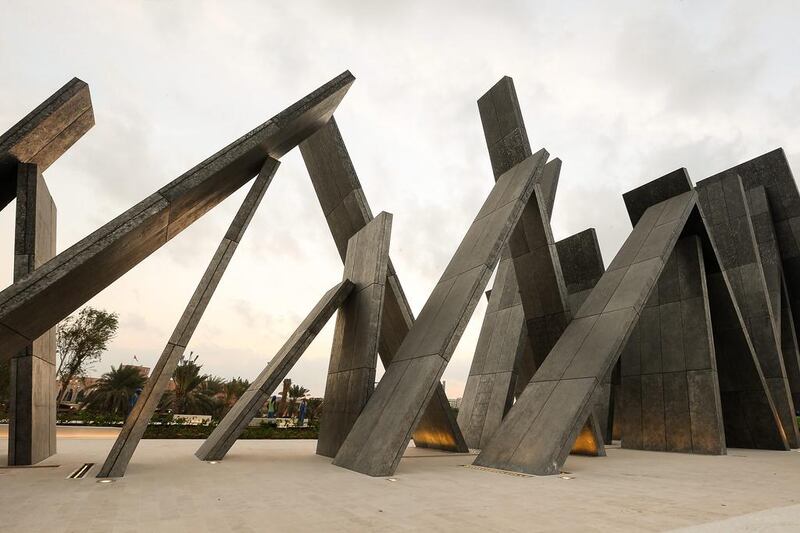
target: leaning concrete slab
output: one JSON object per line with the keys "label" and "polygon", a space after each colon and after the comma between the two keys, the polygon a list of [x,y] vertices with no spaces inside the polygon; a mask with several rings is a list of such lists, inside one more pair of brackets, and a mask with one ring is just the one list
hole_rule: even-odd
{"label": "leaning concrete slab", "polygon": [[0,210],[16,197],[16,163],[31,163],[37,165],[39,172],[43,172],[94,125],[94,118],[90,94],[88,85],[77,78],[73,78],[4,134],[0,138]]}
{"label": "leaning concrete slab", "polygon": [[596,389],[600,381],[613,367],[673,247],[691,214],[699,218],[696,209],[696,193],[689,191],[660,202],[646,209],[630,235],[530,383],[512,408],[489,444],[476,459],[475,464],[502,469],[544,475],[558,473],[592,408]]}
{"label": "leaning concrete slab", "polygon": [[250,422],[291,369],[332,315],[343,303],[355,287],[353,283],[345,279],[327,292],[298,327],[267,366],[204,442],[195,454],[200,460],[221,460],[226,454]]}
{"label": "leaning concrete slab", "polygon": [[788,381],[795,410],[800,406],[800,363],[794,319],[785,279],[782,262],[768,197],[764,185],[756,185],[746,191],[751,220],[764,274],[767,296],[769,300],[775,327],[780,344]]}
{"label": "leaning concrete slab", "polygon": [[248,192],[194,292],[153,370],[134,408],[128,417],[97,477],[122,477],[170,381],[214,293],[274,175],[279,165],[278,161],[268,158],[259,174]]}
{"label": "leaning concrete slab", "polygon": [[720,265],[731,284],[734,298],[745,322],[745,327],[750,338],[788,441],[791,447],[800,447],[800,435],[784,362],[777,330],[761,260],[751,220],[749,207],[740,176],[729,170],[696,183],[700,204],[707,217],[708,229],[716,244]]}
{"label": "leaning concrete slab", "polygon": [[6,358],[31,342],[113,282],[256,175],[267,157],[278,158],[326,123],[354,80],[350,72],[345,72],[291,106],[114,219],[54,258],[28,276],[0,292],[0,358]]}
{"label": "leaning concrete slab", "polygon": [[[548,170],[547,176],[539,175],[534,193],[511,237],[508,244],[525,317],[527,333],[534,360],[533,367],[538,368],[564,330],[571,319],[567,301],[567,294],[549,221],[560,165],[559,161]],[[492,168],[496,179],[506,171],[519,163],[531,154],[531,149],[512,78],[505,76],[477,101]]]}
{"label": "leaning concrete slab", "polygon": [[380,214],[349,239],[343,276],[355,284],[355,288],[338,312],[324,398],[324,414],[321,418],[316,453],[325,456],[334,457],[371,395],[374,387],[378,348],[387,274],[392,215],[384,212]]}
{"label": "leaning concrete slab", "polygon": [[[549,222],[551,216],[562,162],[555,158],[545,165],[536,189],[502,255],[493,287],[494,298],[490,298],[464,393],[458,420],[470,448],[481,448],[491,437],[509,408],[520,385],[528,382],[571,318],[566,301],[566,291]],[[496,178],[531,154],[530,146],[512,78],[505,76],[477,101],[493,171]]]}
{"label": "leaning concrete slab", "polygon": [[[335,120],[331,118],[319,131],[300,144],[300,150],[330,230],[343,261],[345,260],[348,240],[374,218]],[[380,337],[379,352],[384,367],[388,367],[414,321],[414,316],[403,291],[399,278],[390,259],[389,261]],[[463,452],[468,450],[443,388],[439,385],[414,434],[414,442],[416,446]]]}
{"label": "leaning concrete slab", "polygon": [[794,326],[794,314],[790,302],[790,300],[784,274],[782,272],[781,279],[781,346],[793,400],[796,409],[800,403],[800,357],[796,332]]}
{"label": "leaning concrete slab", "polygon": [[[33,465],[56,453],[56,374],[55,370],[56,356],[55,328],[52,328],[14,356],[11,362],[8,465]],[[14,195],[17,199],[14,262],[14,281],[19,280],[33,271],[56,254],[56,207],[43,177],[35,164],[19,163],[15,180],[17,188]]]}
{"label": "leaning concrete slab", "polygon": [[[575,315],[605,271],[605,267],[595,229],[590,228],[557,242],[556,245],[568,296],[568,304],[571,314]],[[612,441],[611,426],[613,418],[611,370],[602,380],[595,395],[595,405],[593,409],[594,424],[600,429],[603,442],[609,445]],[[578,441],[585,441],[585,438],[578,437]]]}
{"label": "leaning concrete slab", "polygon": [[394,472],[459,340],[499,258],[501,250],[520,218],[523,210],[533,192],[536,177],[540,174],[548,153],[542,150],[503,174],[498,180],[394,358],[336,457],[333,464],[374,476],[388,475]]}
{"label": "leaning concrete slab", "polygon": [[513,260],[506,246],[506,252],[500,260],[476,347],[458,415],[458,423],[470,448],[482,448],[492,435],[513,403],[517,377],[517,360],[528,345],[522,306],[513,268]]}
{"label": "leaning concrete slab", "polygon": [[713,454],[726,454],[726,447],[705,270],[701,239],[695,235],[689,235],[679,240],[642,312],[621,356],[622,368],[621,395],[622,447],[645,450]]}

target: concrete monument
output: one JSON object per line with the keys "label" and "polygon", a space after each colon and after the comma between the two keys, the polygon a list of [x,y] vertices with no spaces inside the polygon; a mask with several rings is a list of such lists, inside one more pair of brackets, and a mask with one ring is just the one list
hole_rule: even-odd
{"label": "concrete monument", "polygon": [[499,258],[500,252],[520,218],[544,165],[548,153],[543,149],[505,172],[498,180],[415,322],[334,460],[334,464],[374,476],[390,474],[394,472],[458,342]]}
{"label": "concrete monument", "polygon": [[374,388],[378,346],[387,274],[392,216],[387,213],[381,213],[350,239],[345,260],[344,277],[355,284],[355,288],[338,312],[324,398],[324,416],[321,418],[316,453],[330,457],[334,457],[368,400]]}
{"label": "concrete monument", "polygon": [[126,468],[156,409],[212,297],[279,165],[278,161],[268,158],[252,185],[215,253],[176,326],[133,409],[127,419],[97,477],[120,477],[124,475]]}

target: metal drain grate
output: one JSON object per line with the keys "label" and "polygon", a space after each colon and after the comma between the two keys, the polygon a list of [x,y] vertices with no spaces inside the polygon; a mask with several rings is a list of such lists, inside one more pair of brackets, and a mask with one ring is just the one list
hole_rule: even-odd
{"label": "metal drain grate", "polygon": [[94,465],[94,463],[84,463],[83,465],[71,473],[66,479],[81,479],[85,477],[88,472]]}
{"label": "metal drain grate", "polygon": [[463,467],[483,471],[495,473],[517,477],[535,477],[534,475],[528,474],[486,467],[469,464],[461,465]]}

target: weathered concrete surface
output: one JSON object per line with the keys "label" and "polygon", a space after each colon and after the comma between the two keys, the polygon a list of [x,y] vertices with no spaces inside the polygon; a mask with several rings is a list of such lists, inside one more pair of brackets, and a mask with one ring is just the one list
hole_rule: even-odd
{"label": "weathered concrete surface", "polygon": [[[502,255],[489,302],[465,389],[458,420],[470,448],[481,448],[491,437],[513,402],[514,396],[528,382],[571,318],[566,303],[567,295],[549,222],[552,213],[562,161],[555,159],[545,164],[534,193],[524,211],[522,217]],[[477,101],[493,172],[496,178],[532,154],[512,78],[505,76]]]}
{"label": "weathered concrete surface", "polygon": [[[575,314],[586,299],[605,271],[605,267],[595,229],[591,228],[558,241],[556,245],[568,296],[568,304],[571,314]],[[606,375],[601,382],[595,394],[595,405],[593,409],[594,422],[601,432],[603,444],[612,444],[613,405],[612,400],[612,368]],[[579,436],[578,441],[583,440]]]}
{"label": "weathered concrete surface", "polygon": [[513,402],[517,378],[517,360],[528,345],[523,312],[510,254],[506,246],[500,260],[476,347],[458,416],[458,423],[470,448],[482,448],[493,434]]}
{"label": "weathered concrete surface", "polygon": [[[534,193],[508,243],[516,280],[519,288],[529,342],[533,355],[533,370],[539,367],[565,329],[571,318],[567,302],[567,293],[549,221],[560,165],[560,161],[550,168],[543,184],[542,180],[543,174],[538,175]],[[507,75],[477,101],[493,171],[496,179],[509,169],[518,164],[532,153],[513,82]],[[519,376],[523,380],[529,376]]]}
{"label": "weathered concrete surface", "polygon": [[334,457],[371,395],[374,387],[378,348],[387,274],[392,219],[392,215],[384,212],[380,214],[349,239],[343,277],[355,284],[355,288],[338,312],[324,397],[324,414],[321,418],[316,452],[321,455]]}
{"label": "weathered concrete surface", "polygon": [[[343,262],[345,259],[348,240],[374,218],[335,120],[331,118],[329,122],[313,135],[300,144],[300,150],[330,230]],[[390,258],[389,262],[380,337],[379,352],[384,368],[389,366],[415,319]],[[414,442],[416,446],[463,452],[468,450],[443,388],[438,384],[434,396],[414,433]]]}
{"label": "weathered concrete surface", "polygon": [[[14,356],[11,360],[9,446],[8,465],[30,465],[40,462],[56,452],[56,405],[55,398],[56,330],[52,328]],[[56,207],[43,177],[35,164],[18,163],[14,197],[17,197],[14,262],[14,281],[18,280],[33,271],[56,254]]]}
{"label": "weathered concrete surface", "polygon": [[272,158],[268,158],[239,208],[177,324],[159,359],[156,363],[136,404],[126,420],[121,431],[96,477],[121,477],[125,474],[128,464],[140,441],[188,345],[247,227],[271,182],[280,163]]}
{"label": "weathered concrete surface", "polygon": [[751,220],[762,266],[768,297],[786,371],[792,400],[796,410],[800,404],[800,355],[798,349],[794,318],[788,293],[770,206],[765,186],[757,185],[746,191]]}
{"label": "weathered concrete surface", "polygon": [[[740,176],[746,191],[758,186],[763,186],[768,200],[770,212],[781,256],[782,268],[786,283],[787,305],[781,308],[800,309],[800,193],[783,149],[779,148],[731,168],[727,171]],[[789,376],[795,407],[800,397],[800,375],[793,376],[792,361],[788,361],[784,353],[784,362]],[[797,328],[800,327],[800,317],[792,315],[792,329],[781,320],[781,341],[791,332],[796,337]]]}
{"label": "weathered concrete surface", "polygon": [[125,212],[63,252],[28,276],[0,292],[0,358],[7,358],[42,334],[129,270],[256,175],[267,157],[278,158],[326,123],[354,80],[350,72],[345,72],[291,106]]}
{"label": "weathered concrete surface", "polygon": [[362,413],[335,458],[334,464],[374,476],[391,474],[395,469],[437,385],[499,258],[501,250],[518,222],[533,191],[536,176],[540,174],[547,156],[546,151],[541,150],[507,172],[499,178],[430,296]]}
{"label": "weathered concrete surface", "polygon": [[646,210],[614,259],[523,393],[509,412],[493,438],[477,458],[475,464],[508,470],[544,475],[558,473],[592,408],[596,390],[601,380],[614,366],[673,247],[691,214],[699,215],[696,211],[696,193],[690,191],[657,203]]}
{"label": "weathered concrete surface", "polygon": [[680,239],[668,260],[654,290],[648,300],[621,356],[622,368],[622,442],[622,447],[645,450],[713,454],[726,454],[726,447],[705,271],[701,241],[695,234]]}
{"label": "weathered concrete surface", "polygon": [[67,83],[0,137],[0,210],[9,204],[15,197],[17,192],[16,177],[16,163],[31,163],[37,165],[39,173],[43,172],[94,125],[94,118],[90,94],[88,85],[76,77]]}
{"label": "weathered concrete surface", "polygon": [[330,289],[325,294],[243,395],[239,399],[197,451],[195,455],[202,460],[221,460],[236,441],[241,433],[276,389],[306,349],[333,314],[343,303],[355,287],[353,283],[346,279]]}
{"label": "weathered concrete surface", "polygon": [[779,334],[768,294],[768,289],[754,232],[747,200],[739,175],[730,171],[726,171],[698,182],[699,201],[705,215],[709,233],[715,242],[721,268],[730,283],[736,305],[741,313],[747,332],[752,344],[790,447],[800,447],[800,436],[780,345]]}
{"label": "weathered concrete surface", "polygon": [[[59,455],[46,461],[59,467],[1,470],[0,506],[7,510],[2,526],[10,532],[77,531],[88,533],[118,531],[320,531],[341,533],[355,531],[456,531],[464,533],[554,531],[666,531],[678,527],[698,525],[711,531],[793,531],[800,522],[798,454],[739,449],[728,457],[643,452],[608,447],[606,459],[570,455],[565,465],[572,478],[515,476],[461,466],[472,457],[410,447],[392,482],[360,475],[332,466],[326,458],[314,455],[314,440],[240,440],[225,461],[213,465],[198,462],[191,456],[198,440],[143,440],[129,475],[110,485],[97,484],[92,476],[108,449],[108,440],[62,440],[59,427]],[[294,499],[285,511],[266,504],[260,495],[274,487],[298,487],[304,504],[298,509]],[[68,480],[64,478],[87,461],[97,464],[85,479]],[[41,501],[58,501],[59,505],[42,505]],[[0,459],[5,452],[5,444],[0,441]],[[510,494],[524,495],[524,504]]]}

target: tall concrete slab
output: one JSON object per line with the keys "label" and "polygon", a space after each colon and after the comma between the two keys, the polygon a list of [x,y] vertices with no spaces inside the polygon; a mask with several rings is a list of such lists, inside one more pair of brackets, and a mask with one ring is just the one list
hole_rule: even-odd
{"label": "tall concrete slab", "polygon": [[493,434],[513,402],[518,374],[518,361],[528,344],[521,300],[513,268],[513,260],[507,248],[498,265],[485,316],[483,321],[458,415],[458,423],[470,448],[482,448]]}
{"label": "tall concrete slab", "polygon": [[781,347],[793,400],[796,410],[800,404],[800,356],[798,353],[798,342],[796,332],[794,326],[794,313],[791,306],[785,277],[782,272],[781,283]]}
{"label": "tall concrete slab", "polygon": [[[333,238],[343,261],[346,257],[347,244],[351,237],[374,218],[335,120],[331,118],[329,122],[313,135],[300,144],[300,150]],[[379,352],[384,368],[389,366],[415,319],[403,290],[398,276],[390,259],[389,261],[379,346]],[[414,434],[414,442],[416,446],[463,452],[468,450],[443,388],[439,385]]]}
{"label": "tall concrete slab", "polygon": [[73,78],[0,137],[0,210],[9,204],[15,197],[17,192],[16,177],[16,163],[29,163],[37,165],[39,173],[43,172],[94,125],[94,118],[90,94],[88,85],[77,78]]}
{"label": "tall concrete slab", "polygon": [[356,286],[346,278],[327,292],[315,306],[261,373],[254,381],[201,446],[195,454],[201,460],[220,460],[224,457],[247,426],[285,377],[332,315],[344,302]]}
{"label": "tall concrete slab", "polygon": [[[557,242],[556,245],[568,296],[568,305],[573,316],[578,310],[602,276],[605,271],[605,267],[595,229],[590,228]],[[593,409],[594,424],[599,428],[600,440],[607,445],[612,443],[612,423],[613,419],[612,386],[611,380],[613,371],[610,371],[602,380],[596,392],[595,405]],[[578,441],[583,441],[579,435]]]}
{"label": "tall concrete slab", "polygon": [[[15,355],[11,361],[8,465],[33,465],[56,453],[56,370],[56,331],[54,327]],[[19,163],[17,169],[15,198],[17,198],[14,263],[14,281],[18,280],[29,274],[56,254],[56,207],[43,177],[35,164]]]}
{"label": "tall concrete slab", "polygon": [[781,257],[768,197],[764,185],[756,185],[746,191],[751,220],[762,266],[774,324],[778,337],[794,406],[796,411],[800,404],[800,361],[794,319],[782,264]]}
{"label": "tall concrete slab", "polygon": [[654,290],[648,300],[621,357],[621,393],[625,401],[621,404],[622,447],[647,450],[710,454],[726,454],[724,428],[704,262],[701,239],[695,235],[689,235],[679,240],[669,258]]}
{"label": "tall concrete slab", "polygon": [[[562,162],[555,158],[545,165],[537,187],[502,255],[484,320],[465,389],[458,420],[470,448],[481,448],[491,437],[509,408],[520,385],[528,382],[571,318],[566,300],[567,295],[549,222],[551,216]],[[477,101],[495,179],[531,154],[530,145],[512,78],[505,76]]]}
{"label": "tall concrete slab", "polygon": [[0,292],[0,358],[7,358],[37,338],[156,250],[256,175],[268,156],[277,159],[325,124],[329,119],[354,80],[348,71],[319,88],[125,212],[52,259],[31,274]]}
{"label": "tall concrete slab", "polygon": [[541,173],[548,153],[542,150],[500,176],[491,192],[387,370],[334,460],[334,464],[373,476],[388,475],[394,472],[458,342],[500,256],[501,250],[518,222],[535,186],[535,180]]}
{"label": "tall concrete slab", "polygon": [[[791,308],[796,309],[800,308],[800,193],[783,149],[779,148],[728,169],[725,173],[740,175],[745,191],[758,186],[763,186],[768,199],[771,217],[775,231],[787,284]],[[798,326],[798,317],[795,317],[795,330]]]}
{"label": "tall concrete slab", "polygon": [[97,477],[122,477],[138,444],[142,437],[193,335],[247,227],[271,182],[280,163],[272,158],[268,158],[247,194],[217,249],[176,326],[133,409],[126,420]]}
{"label": "tall concrete slab", "polygon": [[349,239],[345,261],[344,278],[355,284],[355,288],[338,312],[324,398],[324,414],[321,418],[316,453],[325,456],[334,457],[371,395],[374,387],[378,347],[387,275],[392,215],[384,212],[380,214]]}
{"label": "tall concrete slab", "polygon": [[691,215],[700,218],[696,208],[696,194],[691,190],[657,203],[644,211],[630,235],[534,377],[512,408],[491,440],[476,459],[475,464],[507,470],[544,475],[558,473],[593,407],[597,387],[616,362],[675,244]]}
{"label": "tall concrete slab", "polygon": [[[567,293],[549,221],[561,161],[549,168],[547,176],[538,175],[536,189],[509,241],[508,245],[519,290],[524,313],[528,338],[533,355],[533,369],[538,368],[563,332],[572,317],[567,304]],[[505,76],[477,101],[492,168],[496,179],[509,169],[518,164],[532,153],[512,78]]]}
{"label": "tall concrete slab", "polygon": [[740,176],[730,171],[726,171],[698,182],[699,201],[707,218],[709,231],[716,244],[721,267],[731,284],[734,300],[739,308],[775,407],[780,418],[788,442],[791,447],[800,447],[800,437],[794,407],[780,345],[779,332],[771,303],[747,200]]}

